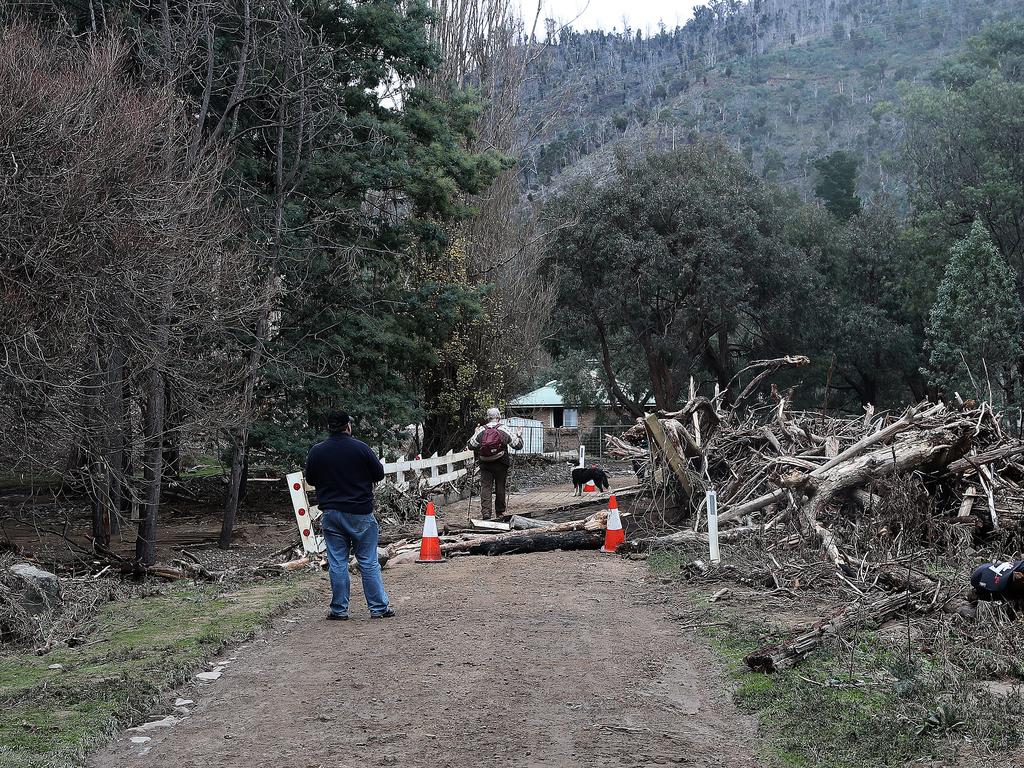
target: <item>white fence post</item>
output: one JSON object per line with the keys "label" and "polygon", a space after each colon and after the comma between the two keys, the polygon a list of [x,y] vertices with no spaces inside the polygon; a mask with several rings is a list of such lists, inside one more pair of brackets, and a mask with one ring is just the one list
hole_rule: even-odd
{"label": "white fence post", "polygon": [[711,563],[717,565],[721,561],[719,548],[716,492],[712,489],[707,491],[707,519],[709,542],[709,554]]}
{"label": "white fence post", "polygon": [[322,537],[317,536],[312,522],[320,516],[319,509],[309,504],[304,476],[300,470],[286,475],[303,551],[308,554],[317,554],[324,551],[325,543]]}

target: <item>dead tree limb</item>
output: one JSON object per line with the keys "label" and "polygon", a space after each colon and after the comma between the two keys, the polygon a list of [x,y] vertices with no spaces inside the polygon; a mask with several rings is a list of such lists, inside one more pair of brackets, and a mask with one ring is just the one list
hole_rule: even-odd
{"label": "dead tree limb", "polygon": [[910,599],[910,591],[892,595],[886,595],[871,600],[854,602],[833,615],[820,620],[809,630],[800,634],[788,641],[763,647],[747,655],[743,660],[752,670],[769,673],[793,667],[819,646],[827,637],[840,636],[849,631],[864,628],[876,628],[906,607]]}

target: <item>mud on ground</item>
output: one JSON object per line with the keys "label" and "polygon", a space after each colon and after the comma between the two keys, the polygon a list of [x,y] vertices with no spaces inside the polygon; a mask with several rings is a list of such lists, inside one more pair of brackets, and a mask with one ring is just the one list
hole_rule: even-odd
{"label": "mud on ground", "polygon": [[754,721],[736,712],[717,665],[704,643],[668,619],[673,593],[649,582],[645,565],[592,552],[558,552],[506,558],[465,557],[434,566],[409,566],[384,573],[398,618],[370,621],[355,584],[351,621],[326,623],[322,618],[328,598],[326,578],[320,588],[321,604],[281,619],[265,638],[243,648],[218,682],[177,692],[196,703],[185,720],[174,727],[146,732],[151,741],[133,745],[125,734],[88,763],[94,768],[173,765],[177,768],[314,766],[634,766],[661,765],[718,766],[726,755],[732,767],[757,766]]}

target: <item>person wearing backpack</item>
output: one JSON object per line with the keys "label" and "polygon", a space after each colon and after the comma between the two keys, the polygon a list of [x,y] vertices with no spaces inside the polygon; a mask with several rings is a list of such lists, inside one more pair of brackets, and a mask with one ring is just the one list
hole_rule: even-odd
{"label": "person wearing backpack", "polygon": [[475,452],[481,479],[481,515],[483,519],[492,519],[492,490],[494,495],[493,509],[499,519],[506,515],[506,483],[511,461],[509,450],[520,450],[523,446],[522,429],[520,428],[514,433],[503,423],[500,410],[492,407],[487,412],[487,422],[477,427],[469,442],[469,447]]}

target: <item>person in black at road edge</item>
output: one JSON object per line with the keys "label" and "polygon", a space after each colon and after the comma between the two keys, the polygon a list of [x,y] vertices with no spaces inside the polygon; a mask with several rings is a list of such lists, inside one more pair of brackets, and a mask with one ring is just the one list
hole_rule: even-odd
{"label": "person in black at road edge", "polygon": [[327,415],[329,437],[310,448],[306,466],[306,480],[315,487],[319,506],[322,512],[322,527],[326,543],[332,592],[332,600],[327,620],[348,620],[350,582],[348,566],[350,552],[354,552],[359,565],[364,593],[372,618],[388,618],[395,615],[384,588],[378,557],[379,526],[374,515],[374,484],[384,478],[384,469],[377,456],[368,445],[352,437],[351,419],[347,413],[335,410]]}

